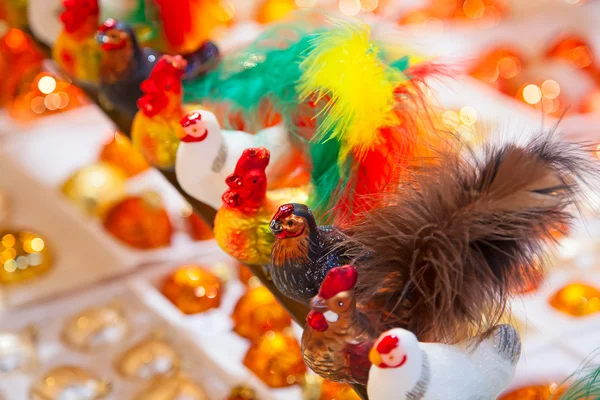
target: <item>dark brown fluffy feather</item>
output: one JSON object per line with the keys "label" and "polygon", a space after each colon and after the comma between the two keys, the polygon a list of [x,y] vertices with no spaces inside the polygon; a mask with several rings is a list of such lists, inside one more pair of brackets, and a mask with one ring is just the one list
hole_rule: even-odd
{"label": "dark brown fluffy feather", "polygon": [[499,322],[505,310],[510,294],[532,281],[539,281],[544,242],[552,240],[551,231],[568,225],[574,215],[566,207],[577,202],[586,175],[597,170],[582,145],[561,142],[553,133],[537,139],[522,147],[512,144],[486,148],[480,158],[471,150],[465,158],[454,152],[444,155],[437,164],[421,168],[413,174],[414,180],[397,193],[386,195],[387,206],[375,208],[361,216],[341,245],[354,250],[349,254],[359,268],[358,301],[378,323],[380,331],[404,325],[424,341],[456,342],[487,331]]}

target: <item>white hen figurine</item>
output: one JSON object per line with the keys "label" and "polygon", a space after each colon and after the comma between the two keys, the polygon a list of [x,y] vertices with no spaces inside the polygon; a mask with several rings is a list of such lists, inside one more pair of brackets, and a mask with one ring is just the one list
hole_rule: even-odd
{"label": "white hen figurine", "polygon": [[520,356],[521,348],[519,335],[511,325],[500,325],[475,348],[473,342],[450,345],[435,343],[419,343],[414,333],[400,328],[389,330],[380,336],[369,353],[369,358],[372,364],[370,371],[367,389],[369,400],[495,400],[508,386],[514,374],[516,364]]}
{"label": "white hen figurine", "polygon": [[271,171],[276,170],[279,161],[284,160],[291,150],[291,143],[287,132],[282,124],[261,131],[254,135],[241,131],[222,130],[214,114],[204,110],[198,110],[188,113],[181,121],[185,135],[181,140],[177,152],[175,169],[177,180],[183,189],[194,198],[216,209],[222,205],[221,195],[228,189],[225,183],[226,177],[234,171],[236,163],[244,149],[252,147],[266,147],[271,153],[271,162],[266,171],[268,179]]}

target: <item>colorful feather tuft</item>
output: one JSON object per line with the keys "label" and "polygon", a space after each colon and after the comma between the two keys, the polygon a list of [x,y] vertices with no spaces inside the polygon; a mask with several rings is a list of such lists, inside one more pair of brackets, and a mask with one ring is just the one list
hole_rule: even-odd
{"label": "colorful feather tuft", "polygon": [[[421,91],[421,84],[426,78],[438,74],[442,71],[433,64],[424,63],[415,65],[416,56],[405,54],[392,60],[370,40],[370,27],[357,21],[333,21],[333,28],[317,34],[311,42],[312,47],[300,65],[302,72],[298,86],[300,101],[309,100],[319,105],[316,134],[312,142],[314,191],[310,203],[312,210],[325,222],[343,224],[356,213],[372,207],[375,195],[394,188],[406,164],[416,155],[427,128],[428,115],[425,97]],[[325,152],[327,157],[315,157]]]}

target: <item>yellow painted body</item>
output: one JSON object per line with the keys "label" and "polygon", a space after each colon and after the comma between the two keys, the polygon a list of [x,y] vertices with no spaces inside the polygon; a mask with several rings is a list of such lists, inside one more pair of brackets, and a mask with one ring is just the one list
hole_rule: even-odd
{"label": "yellow painted body", "polygon": [[93,36],[84,38],[78,38],[64,31],[62,31],[56,41],[52,53],[53,60],[59,65],[59,67],[71,77],[80,82],[95,85],[99,83],[99,77],[101,56],[100,49]]}

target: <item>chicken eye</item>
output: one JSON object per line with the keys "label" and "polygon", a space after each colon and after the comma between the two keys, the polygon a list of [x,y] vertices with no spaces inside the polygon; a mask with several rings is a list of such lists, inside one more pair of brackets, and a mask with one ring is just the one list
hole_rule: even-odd
{"label": "chicken eye", "polygon": [[287,226],[290,227],[292,227],[294,223],[292,222],[294,221],[290,220],[287,222]]}
{"label": "chicken eye", "polygon": [[341,307],[344,305],[344,302],[340,300],[339,302],[338,300],[338,306]]}

